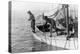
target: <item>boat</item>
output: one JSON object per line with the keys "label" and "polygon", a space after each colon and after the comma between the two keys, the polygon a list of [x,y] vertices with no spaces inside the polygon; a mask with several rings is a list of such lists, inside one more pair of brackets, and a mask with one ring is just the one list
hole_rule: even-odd
{"label": "boat", "polygon": [[[35,38],[36,39],[42,42],[47,43],[48,45],[51,45],[56,47],[61,47],[61,48],[65,49],[65,48],[70,50],[73,50],[73,49],[78,49],[78,38],[77,37],[74,38],[74,37],[72,38],[72,36],[68,40],[67,38],[69,37],[69,27],[68,27],[69,26],[69,18],[68,18],[68,14],[66,15],[66,18],[65,18],[67,21],[64,23],[58,25],[57,28],[60,34],[59,36],[56,34],[55,29],[53,29],[54,32],[52,32],[52,37],[50,37],[51,33],[50,33],[50,30],[49,27],[51,26],[48,24],[48,25],[39,25],[38,24],[35,26],[36,29],[35,29],[36,30],[36,33],[32,33]],[[66,6],[66,8],[67,10],[66,10],[67,12],[66,13],[70,13],[68,12],[68,5],[63,5],[63,6]],[[56,50],[59,50],[56,48]],[[57,12],[57,14],[59,13]],[[62,25],[62,24],[64,24]],[[65,25],[67,25],[65,26]],[[68,33],[66,34],[66,33]],[[65,7],[64,7],[65,8]],[[63,8],[62,8],[63,9]],[[56,15],[57,16],[57,15]],[[67,24],[66,23],[67,23]]]}

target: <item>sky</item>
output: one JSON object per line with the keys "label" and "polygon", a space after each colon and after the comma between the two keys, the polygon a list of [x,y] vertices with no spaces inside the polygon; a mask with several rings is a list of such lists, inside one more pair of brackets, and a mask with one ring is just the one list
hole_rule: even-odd
{"label": "sky", "polygon": [[12,7],[14,7],[11,9],[16,10],[25,10],[23,9],[30,10],[45,10],[45,9],[49,10],[58,6],[58,4],[46,3],[41,3],[37,2],[39,3],[35,2],[20,2],[22,1],[18,2],[13,1],[12,3]]}
{"label": "sky", "polygon": [[[13,15],[12,15],[14,17],[15,16],[15,17],[17,16],[19,19],[21,16],[25,18],[26,16],[29,16],[27,15],[27,11],[31,10],[31,11],[33,14],[38,15],[41,14],[44,12],[46,15],[52,15],[53,13],[55,13],[56,10],[58,9],[60,9],[61,6],[60,4],[55,4],[56,3],[24,2],[24,1],[19,1],[17,2],[17,1],[14,1],[12,2],[12,13]],[[70,14],[73,15],[73,18],[75,15],[78,15],[78,12],[77,9],[79,9],[77,8],[77,5],[73,5],[71,4],[69,7],[70,7]],[[15,15],[17,15],[15,16]]]}

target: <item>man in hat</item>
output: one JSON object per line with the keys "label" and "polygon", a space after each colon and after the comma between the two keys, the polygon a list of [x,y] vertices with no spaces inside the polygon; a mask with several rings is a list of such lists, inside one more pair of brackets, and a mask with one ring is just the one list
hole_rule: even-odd
{"label": "man in hat", "polygon": [[36,33],[35,32],[35,18],[33,14],[32,15],[31,11],[26,12],[30,15],[30,18],[27,20],[31,21],[31,24],[32,32]]}
{"label": "man in hat", "polygon": [[58,33],[56,29],[58,29],[56,27],[56,23],[53,19],[49,18],[46,16],[45,16],[42,18],[46,21],[46,25],[48,22],[50,25],[50,33],[51,33],[50,37],[52,37],[52,28],[55,29],[55,30],[58,36]]}

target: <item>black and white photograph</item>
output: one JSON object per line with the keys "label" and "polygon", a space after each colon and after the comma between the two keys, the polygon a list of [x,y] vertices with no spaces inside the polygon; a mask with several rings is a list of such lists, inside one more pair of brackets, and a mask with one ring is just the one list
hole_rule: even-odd
{"label": "black and white photograph", "polygon": [[49,51],[53,51],[68,50],[78,50],[78,23],[78,5],[74,4],[62,4],[54,3],[38,2],[18,1],[9,1],[8,4],[9,12],[8,16],[9,14],[9,33],[8,31],[9,38],[8,51],[11,53],[16,53],[31,52],[36,52]]}

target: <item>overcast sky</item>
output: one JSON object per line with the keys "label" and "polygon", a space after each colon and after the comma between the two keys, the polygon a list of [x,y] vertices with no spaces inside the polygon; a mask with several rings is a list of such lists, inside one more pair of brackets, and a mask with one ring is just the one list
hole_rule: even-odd
{"label": "overcast sky", "polygon": [[[50,15],[56,11],[56,9],[60,9],[61,6],[60,4],[55,4],[55,3],[44,3],[43,2],[41,3],[41,2],[24,2],[24,1],[19,1],[17,2],[17,1],[12,1],[12,10],[14,14],[15,14],[17,15],[20,14],[21,15],[23,14],[23,17],[29,9],[30,10],[33,12],[33,14],[35,14],[35,15],[38,14],[39,15],[39,13],[45,12],[45,15],[47,13],[48,16],[50,12]],[[76,5],[71,5],[69,6],[71,11],[70,11],[71,12],[70,14],[75,15],[76,14],[76,15],[79,14],[77,13],[78,11],[77,11],[77,6]],[[14,11],[16,11],[14,12]],[[37,13],[35,14],[35,13]],[[75,11],[74,10],[75,10]],[[18,12],[18,13],[17,13]]]}
{"label": "overcast sky", "polygon": [[13,8],[11,9],[16,10],[25,10],[23,9],[30,10],[45,10],[43,9],[49,10],[58,6],[58,4],[46,3],[41,3],[37,2],[39,3],[35,2],[14,2],[13,0],[12,5]]}

